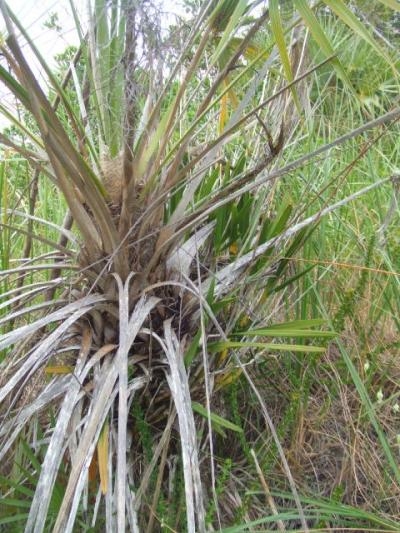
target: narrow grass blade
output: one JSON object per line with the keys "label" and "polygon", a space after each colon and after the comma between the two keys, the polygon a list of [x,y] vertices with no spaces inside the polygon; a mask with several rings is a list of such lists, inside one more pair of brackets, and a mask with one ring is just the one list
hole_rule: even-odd
{"label": "narrow grass blade", "polygon": [[[280,55],[284,72],[288,82],[293,82],[293,77],[292,68],[286,46],[284,32],[280,15],[279,0],[270,0],[269,5],[271,24],[271,28],[273,32],[278,50]],[[300,104],[295,87],[293,86],[291,90],[298,110],[300,110]]]}
{"label": "narrow grass blade", "polygon": [[[243,429],[237,425],[215,413],[211,412],[210,417],[212,424],[218,427],[224,428],[238,433],[243,433]],[[208,410],[203,406],[197,402],[192,402],[192,407],[193,411],[194,411],[202,416],[208,421]]]}
{"label": "narrow grass blade", "polygon": [[343,2],[339,0],[324,0],[324,3],[328,5],[344,23],[348,25],[354,33],[359,35],[380,55],[381,55],[394,70],[396,73],[396,68],[392,61],[366,29],[365,27],[351,10],[347,8]]}
{"label": "narrow grass blade", "polygon": [[[324,32],[313,11],[306,0],[294,0],[295,5],[303,19],[309,28],[311,33],[323,52],[327,56],[332,56],[335,52],[325,32]],[[339,59],[335,58],[331,60],[337,73],[354,95],[355,93],[350,80],[345,71]]]}

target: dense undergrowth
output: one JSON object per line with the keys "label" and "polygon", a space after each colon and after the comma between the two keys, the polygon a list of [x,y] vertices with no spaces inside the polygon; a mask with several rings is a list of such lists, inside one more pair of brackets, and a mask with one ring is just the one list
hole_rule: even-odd
{"label": "dense undergrowth", "polygon": [[[0,168],[1,226],[0,244],[1,410],[0,527],[7,531],[271,531],[399,531],[400,500],[399,221],[400,175],[398,45],[395,14],[382,6],[381,25],[368,26],[368,13],[362,3],[326,2],[313,20],[306,1],[278,7],[270,1],[270,11],[246,11],[246,2],[213,3],[214,12],[203,5],[191,29],[184,23],[166,37],[157,33],[155,11],[144,2],[136,10],[116,3],[97,2],[88,40],[82,39],[82,52],[67,75],[62,60],[48,93],[42,94],[12,39],[1,46],[12,75],[4,67],[0,76],[23,110],[0,138],[4,150]],[[176,60],[177,44],[187,41],[194,51]],[[9,36],[17,20],[3,8]]]}

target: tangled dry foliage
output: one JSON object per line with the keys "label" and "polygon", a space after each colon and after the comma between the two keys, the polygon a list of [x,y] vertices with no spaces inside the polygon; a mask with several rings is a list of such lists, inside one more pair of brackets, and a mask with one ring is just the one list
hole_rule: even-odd
{"label": "tangled dry foliage", "polygon": [[[366,407],[343,362],[341,348],[351,353],[359,374],[372,393],[376,412],[379,423],[393,450],[398,450],[399,442],[398,386],[400,377],[400,366],[398,358],[398,340],[396,324],[387,316],[371,324],[371,319],[368,315],[374,307],[370,286],[365,296],[353,307],[351,315],[346,318],[345,325],[338,340],[331,343],[326,353],[319,357],[317,365],[308,363],[301,369],[308,377],[310,389],[301,395],[302,401],[293,396],[293,382],[276,388],[277,377],[287,372],[287,368],[278,361],[257,373],[254,377],[262,382],[265,400],[277,426],[282,422],[282,413],[290,411],[287,407],[294,403],[292,420],[283,425],[285,430],[282,440],[291,470],[302,494],[313,494],[319,498],[334,501],[370,512],[377,512],[382,516],[397,523],[400,512],[399,502],[400,490],[399,485],[388,469],[387,460],[378,435],[369,420]],[[276,485],[282,486],[282,473],[278,466],[274,473],[280,481]],[[288,504],[278,496],[275,503],[280,509]],[[359,335],[361,323],[368,334],[363,338]]]}
{"label": "tangled dry foliage", "polygon": [[[302,24],[293,33],[287,55],[294,75],[288,84],[279,77],[264,78],[280,58],[271,46],[266,53],[255,40],[270,17],[268,10],[253,14],[246,2],[204,5],[185,39],[182,55],[161,80],[163,58],[156,56],[148,43],[153,26],[146,2],[123,5],[98,1],[82,56],[82,87],[74,84],[78,106],[47,68],[58,103],[50,102],[35,78],[19,44],[14,28],[20,25],[3,1],[1,5],[9,34],[1,49],[8,68],[1,66],[1,79],[34,121],[33,131],[15,121],[25,136],[21,143],[2,135],[1,141],[24,157],[39,176],[46,175],[64,196],[69,209],[58,243],[30,231],[29,236],[53,247],[51,251],[21,262],[5,271],[8,286],[3,296],[6,313],[0,347],[6,351],[1,366],[1,471],[11,479],[6,494],[16,507],[22,486],[25,510],[15,521],[29,532],[90,530],[155,532],[163,527],[193,532],[262,519],[271,511],[274,527],[285,528],[275,505],[285,510],[285,498],[273,494],[269,487],[290,493],[293,524],[305,530],[319,521],[317,510],[306,519],[307,502],[302,502],[298,491],[332,497],[332,486],[346,485],[346,502],[361,506],[368,486],[379,488],[379,481],[362,469],[369,439],[354,422],[359,407],[344,383],[326,404],[326,389],[311,390],[306,408],[297,404],[289,434],[279,434],[281,407],[293,400],[279,353],[323,354],[331,332],[321,330],[322,320],[298,320],[277,324],[281,315],[280,290],[290,278],[290,261],[321,217],[363,193],[359,191],[304,218],[304,205],[274,204],[279,178],[332,147],[327,145],[285,165],[281,155],[299,120],[298,109],[309,109],[309,78],[317,68],[309,58]],[[337,140],[334,145],[398,117],[397,108]],[[268,360],[268,376],[255,370],[260,359]],[[334,372],[333,349],[326,354],[327,372]],[[68,120],[64,124],[55,108],[60,104]],[[252,135],[252,144],[241,142],[244,135]],[[72,220],[79,232],[79,241],[71,230]],[[264,470],[277,473],[267,481]],[[17,227],[12,217],[7,226]],[[137,60],[137,49],[145,59]]]}
{"label": "tangled dry foliage", "polygon": [[[282,429],[279,434],[290,469],[300,494],[311,495],[303,501],[305,508],[315,505],[323,507],[328,502],[337,502],[338,508],[333,505],[328,519],[319,523],[322,531],[347,531],[348,527],[339,527],[334,516],[340,506],[349,506],[370,513],[377,513],[382,519],[382,528],[386,531],[385,519],[394,524],[398,522],[400,489],[396,480],[388,471],[387,460],[376,432],[372,429],[363,403],[349,376],[347,384],[343,379],[342,361],[338,348],[333,344],[319,360],[317,368],[305,369],[310,373],[309,380],[313,385],[306,395],[293,394],[293,384],[281,377],[288,373],[287,366],[276,360],[251,371],[252,378],[257,383],[275,426]],[[239,409],[246,435],[257,451],[257,459],[268,473],[267,480],[260,471],[260,487],[247,467],[246,447],[238,440],[234,446],[230,445],[229,453],[234,465],[219,503],[225,523],[231,523],[240,513],[244,520],[255,520],[265,514],[265,508],[271,514],[292,510],[292,500],[287,478],[275,456],[273,439],[258,431],[261,422],[256,400],[249,402],[248,391],[238,391]],[[400,366],[394,349],[379,354],[376,362],[379,373],[373,390],[383,389],[385,397],[397,396]],[[377,409],[380,424],[394,450],[398,447],[398,414],[393,410],[392,403],[388,402]],[[303,531],[300,520],[289,520],[280,528],[278,516],[274,529],[290,528]],[[237,487],[258,487],[245,500]],[[348,329],[343,336],[352,335],[352,348],[356,354],[359,348],[353,330]],[[360,358],[360,373],[364,374],[362,358]],[[221,459],[217,468],[223,470],[224,464]],[[360,523],[354,530],[364,531]],[[224,412],[223,406],[218,406],[220,412]]]}

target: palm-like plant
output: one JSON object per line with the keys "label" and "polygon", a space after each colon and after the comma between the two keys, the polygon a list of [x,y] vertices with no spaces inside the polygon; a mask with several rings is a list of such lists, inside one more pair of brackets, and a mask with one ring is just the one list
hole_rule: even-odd
{"label": "palm-like plant", "polygon": [[[251,2],[209,2],[203,6],[189,31],[174,36],[184,41],[180,56],[175,61],[154,27],[155,16],[143,2],[96,1],[88,33],[63,85],[58,81],[6,5],[1,3],[8,34],[1,48],[10,70],[0,66],[0,78],[35,122],[34,128],[11,116],[23,139],[21,143],[2,134],[0,141],[26,159],[39,177],[46,175],[64,196],[69,212],[57,243],[34,234],[31,221],[46,224],[31,213],[27,238],[40,239],[58,253],[28,260],[3,272],[8,287],[2,296],[4,332],[0,340],[3,351],[1,461],[16,474],[9,491],[18,493],[18,483],[34,487],[25,491],[30,510],[13,518],[28,531],[72,531],[74,527],[100,527],[104,519],[106,531],[153,530],[159,506],[167,500],[174,473],[165,466],[179,452],[186,519],[181,521],[189,531],[205,531],[209,501],[218,509],[215,473],[215,433],[240,432],[241,428],[212,411],[219,403],[218,392],[244,375],[259,400],[265,422],[272,432],[303,523],[307,527],[291,474],[269,415],[246,367],[254,358],[281,351],[322,352],[324,348],[303,341],[332,335],[314,328],[323,322],[316,320],[274,324],[280,290],[290,282],[289,262],[322,215],[352,199],[348,198],[301,220],[304,204],[295,209],[278,188],[280,178],[318,154],[310,154],[284,165],[282,155],[285,143],[294,132],[302,109],[307,109],[310,80],[317,68],[307,56],[300,15],[345,83],[350,83],[307,2],[295,2],[298,11],[284,24],[276,2],[271,2],[270,11],[254,11]],[[14,34],[18,26],[48,74],[57,101],[51,102],[36,80]],[[342,2],[325,2],[372,46],[378,47]],[[399,117],[398,108],[336,141],[336,145],[373,126]],[[24,232],[14,220],[19,214],[9,210],[3,217],[3,228]],[[273,39],[264,32],[267,22],[272,24]],[[68,82],[72,83],[76,105],[68,94]],[[72,220],[79,232],[79,240],[71,231]],[[35,443],[36,456],[25,444]],[[209,492],[203,483],[211,479]],[[286,79],[277,70],[282,65]]]}

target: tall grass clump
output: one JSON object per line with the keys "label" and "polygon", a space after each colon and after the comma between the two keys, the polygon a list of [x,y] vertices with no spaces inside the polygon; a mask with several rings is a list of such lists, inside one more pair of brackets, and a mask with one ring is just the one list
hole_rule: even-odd
{"label": "tall grass clump", "polygon": [[[327,361],[334,351],[348,377],[344,385],[356,387],[366,417],[376,432],[393,491],[400,483],[399,467],[367,390],[341,339],[330,345],[332,338],[345,331],[345,320],[367,292],[368,279],[363,276],[351,298],[345,296],[333,314],[315,287],[312,251],[333,239],[331,222],[363,197],[392,186],[394,174],[386,163],[387,149],[375,150],[377,142],[388,143],[400,114],[389,89],[378,105],[364,100],[330,24],[337,25],[345,41],[351,34],[390,71],[392,85],[398,84],[396,52],[374,36],[347,2],[325,2],[321,8],[300,0],[282,5],[273,0],[267,9],[251,1],[204,2],[188,23],[162,30],[157,4],[95,0],[85,36],[71,2],[81,40],[79,50],[69,52],[68,68],[61,74],[52,70],[7,4],[0,2],[6,30],[1,42],[0,80],[17,102],[17,109],[0,108],[13,125],[0,135],[3,157],[0,169],[1,219],[0,455],[2,500],[0,525],[10,531],[157,531],[256,530],[266,527],[303,531],[325,528],[378,528],[395,531],[397,521],[384,509],[359,509],[356,502],[341,498],[341,483],[335,485],[335,500],[318,478],[299,474],[299,442],[305,444],[303,430],[313,401],[319,367],[334,373]],[[372,181],[356,178],[355,168],[371,154],[385,171]],[[23,48],[28,45],[49,79],[46,88],[37,81]],[[345,119],[341,123],[330,100],[332,91],[343,101]],[[372,239],[365,257],[369,269],[375,249]],[[309,264],[299,266],[302,252],[309,255]],[[316,409],[329,408],[320,399]]]}

